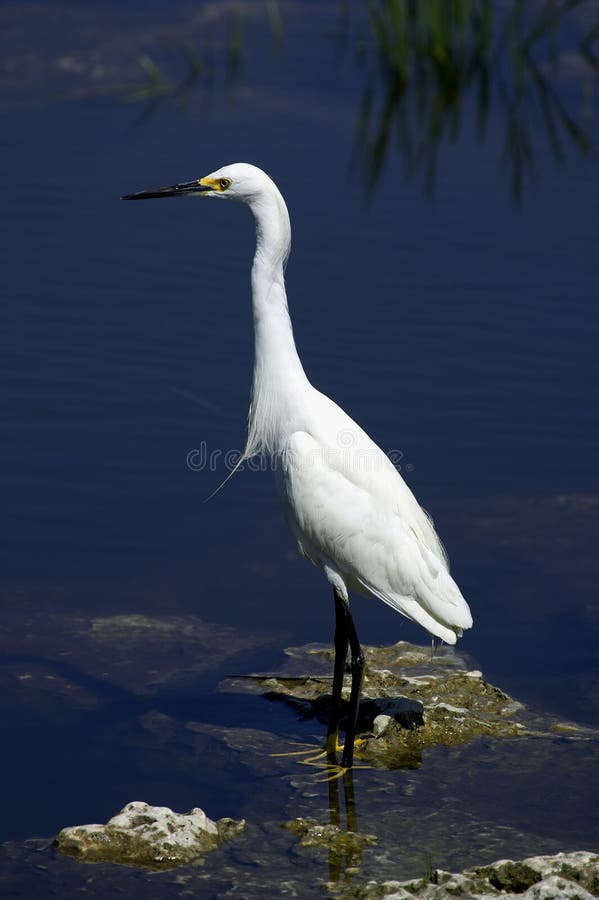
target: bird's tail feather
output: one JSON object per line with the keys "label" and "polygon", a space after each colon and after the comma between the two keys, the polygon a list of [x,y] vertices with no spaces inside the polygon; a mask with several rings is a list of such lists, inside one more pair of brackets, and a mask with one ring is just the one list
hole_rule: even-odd
{"label": "bird's tail feather", "polygon": [[464,614],[460,624],[443,622],[434,616],[414,598],[398,595],[391,595],[383,592],[364,582],[360,582],[366,592],[377,597],[401,614],[424,627],[431,634],[453,646],[462,634],[462,630],[471,626],[472,620],[467,604],[461,599],[468,615]]}

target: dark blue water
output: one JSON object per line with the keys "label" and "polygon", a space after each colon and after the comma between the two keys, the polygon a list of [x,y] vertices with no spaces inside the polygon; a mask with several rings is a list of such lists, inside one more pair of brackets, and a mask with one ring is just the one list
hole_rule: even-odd
{"label": "dark blue water", "polygon": [[[485,139],[477,137],[474,97],[464,95],[457,138],[443,145],[432,195],[393,151],[373,188],[355,157],[358,112],[365,76],[349,45],[339,40],[338,7],[333,3],[316,14],[307,6],[289,13],[278,53],[260,21],[245,30],[245,55],[237,81],[196,89],[187,108],[166,100],[152,109],[103,94],[84,71],[79,84],[51,66],[25,90],[5,85],[1,118],[2,373],[3,599],[10,619],[17,596],[36,597],[51,610],[92,615],[126,612],[189,613],[255,633],[280,632],[282,644],[330,639],[333,618],[328,589],[318,572],[296,558],[278,510],[270,471],[240,471],[209,503],[203,501],[228,473],[223,454],[243,448],[252,362],[249,273],[254,244],[248,211],[228,204],[185,202],[122,204],[122,193],[201,176],[230,161],[252,161],[274,176],[289,204],[294,235],[287,287],[298,346],[311,380],[343,406],[384,448],[397,454],[405,479],[435,517],[476,622],[461,644],[490,678],[522,699],[578,721],[597,724],[597,567],[594,537],[598,520],[597,220],[599,177],[596,150],[584,155],[569,147],[563,166],[556,165],[542,130],[535,131],[535,171],[515,203],[505,158],[506,119],[499,106],[492,107]],[[355,600],[355,618],[364,643],[427,639],[423,633],[382,606]],[[127,12],[124,45],[105,51],[117,66],[135,68],[136,9]],[[585,104],[585,79],[566,68],[558,83],[563,98],[579,113]],[[6,765],[15,768],[26,744],[30,773],[37,763],[24,723],[16,724]],[[53,816],[32,816],[2,831],[9,838],[52,829]],[[186,21],[190,6],[155,3],[150,22]],[[82,6],[90,23],[111,34],[110,7]],[[191,451],[213,454],[217,464],[194,470],[186,462]],[[67,15],[65,27],[76,47],[85,38]],[[58,34],[43,59],[62,53]],[[264,669],[277,658],[273,648],[264,652]],[[43,792],[44,779],[33,776],[35,790]],[[596,116],[587,129],[597,138]],[[58,794],[71,790],[58,778]]]}

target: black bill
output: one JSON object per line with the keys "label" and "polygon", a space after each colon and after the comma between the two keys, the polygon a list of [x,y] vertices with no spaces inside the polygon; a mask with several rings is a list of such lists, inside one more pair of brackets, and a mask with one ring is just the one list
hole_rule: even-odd
{"label": "black bill", "polygon": [[197,180],[178,184],[161,188],[124,195],[121,199],[128,200],[154,199],[158,198],[184,196],[192,196],[209,191],[214,189],[208,185],[203,185]]}

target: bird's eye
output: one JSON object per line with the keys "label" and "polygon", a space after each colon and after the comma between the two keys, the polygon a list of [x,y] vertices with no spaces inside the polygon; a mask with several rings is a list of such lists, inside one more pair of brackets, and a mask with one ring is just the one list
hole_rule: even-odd
{"label": "bird's eye", "polygon": [[231,184],[231,180],[227,178],[221,178],[219,181],[219,185],[221,190],[223,191],[227,189],[230,185]]}

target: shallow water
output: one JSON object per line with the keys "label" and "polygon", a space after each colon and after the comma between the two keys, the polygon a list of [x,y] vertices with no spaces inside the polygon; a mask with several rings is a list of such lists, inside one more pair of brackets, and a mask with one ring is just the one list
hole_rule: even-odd
{"label": "shallow water", "polygon": [[[515,203],[504,159],[506,120],[499,103],[491,106],[485,140],[476,137],[475,98],[464,92],[458,135],[441,147],[433,195],[394,151],[373,188],[356,158],[359,105],[369,70],[354,53],[355,32],[342,27],[338,4],[282,6],[284,42],[274,50],[267,23],[248,11],[238,78],[226,77],[227,22],[202,20],[211,7],[182,4],[47,4],[32,18],[16,7],[5,12],[5,71],[0,77],[4,271],[2,440],[6,536],[3,546],[3,704],[4,840],[51,836],[63,825],[104,819],[134,797],[183,809],[199,804],[212,816],[252,814],[248,798],[260,794],[273,822],[289,817],[289,794],[239,768],[237,757],[213,748],[209,769],[162,768],[156,743],[125,739],[144,711],[136,699],[114,696],[123,683],[103,677],[101,650],[89,651],[95,683],[83,685],[97,700],[88,708],[43,688],[60,660],[60,627],[49,624],[124,614],[197,616],[253,636],[236,663],[244,670],[274,666],[284,645],[331,638],[332,604],[320,575],[296,557],[277,508],[270,471],[241,471],[208,503],[202,502],[227,474],[226,453],[243,447],[252,358],[248,279],[254,236],[246,210],[216,203],[120,204],[121,193],[200,176],[229,161],[251,161],[271,172],[288,200],[295,235],[287,286],[298,345],[309,376],[398,458],[405,478],[436,521],[476,621],[460,645],[493,682],[546,712],[595,726],[599,723],[597,560],[598,491],[596,241],[599,180],[596,151],[583,156],[570,146],[558,167],[542,129],[534,130],[534,174]],[[597,845],[597,832],[585,831],[587,769],[557,742],[558,760],[520,773],[517,791],[525,811],[526,849],[507,835],[501,853],[535,852],[533,833],[545,849]],[[146,52],[175,78],[185,70],[178,49],[165,49],[165,29],[183,25],[199,46],[210,46],[217,66],[213,87],[197,84],[186,107],[166,96],[160,103],[122,102]],[[189,687],[173,688],[163,711],[202,720],[286,732],[296,724],[264,703],[215,696],[214,688],[229,662],[208,662]],[[393,773],[398,792],[414,784],[418,816],[429,809],[439,783],[455,800],[460,766],[485,771],[475,750],[435,753],[416,773]],[[358,599],[353,604],[359,634],[368,643],[423,639],[422,632],[387,609]],[[557,88],[576,116],[594,108],[596,89],[573,63],[567,30]],[[474,789],[459,801],[496,826],[514,825],[510,778],[492,795]],[[561,765],[569,771],[570,814],[557,817],[551,786]],[[41,683],[26,701],[20,690],[37,671]],[[435,851],[435,864],[455,864],[446,845]],[[585,127],[596,140],[597,114]],[[375,795],[366,774],[360,792]]]}

